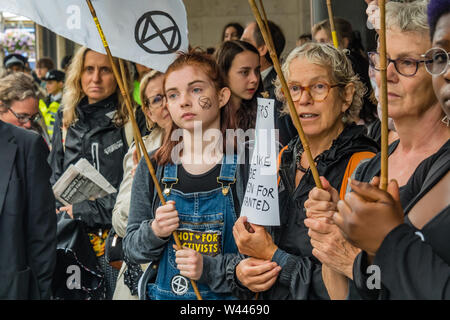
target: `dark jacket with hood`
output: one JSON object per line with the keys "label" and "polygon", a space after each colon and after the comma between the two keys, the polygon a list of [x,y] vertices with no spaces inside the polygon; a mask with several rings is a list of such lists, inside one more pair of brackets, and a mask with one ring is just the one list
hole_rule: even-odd
{"label": "dark jacket with hood", "polygon": [[[79,159],[84,158],[100,172],[112,186],[118,190],[123,177],[123,159],[128,150],[128,144],[124,126],[118,128],[113,121],[118,105],[117,95],[114,94],[107,98],[94,104],[88,104],[87,96],[81,100],[76,109],[78,120],[68,128],[64,139],[62,127],[62,108],[59,109],[56,120],[51,152],[49,156],[49,162],[53,171],[50,181],[53,185],[69,166],[76,163]],[[94,251],[90,250],[91,246],[87,233],[97,233],[101,229],[110,229],[112,222],[112,212],[116,200],[117,192],[98,199],[82,201],[73,205],[73,213],[74,219],[70,219],[67,214],[58,215],[57,240],[57,264],[52,285],[54,297],[58,299],[89,299],[101,297],[103,288],[103,274],[99,267]],[[78,265],[81,272],[80,279],[81,283],[73,283],[73,288],[65,283],[70,275],[68,267]],[[145,132],[145,118],[140,108],[136,111],[136,119],[141,130],[141,134]]]}
{"label": "dark jacket with hood", "polygon": [[[262,299],[284,300],[289,299],[305,300],[310,299],[330,299],[322,279],[321,264],[312,254],[312,246],[308,234],[308,229],[303,222],[306,217],[304,205],[309,193],[316,186],[310,169],[305,173],[297,188],[295,187],[296,165],[296,155],[302,148],[299,137],[295,137],[288,145],[282,155],[279,170],[280,181],[279,190],[280,227],[271,227],[269,230],[275,243],[279,247],[272,258],[282,269],[273,287],[260,295]],[[378,150],[377,144],[372,140],[364,135],[365,130],[363,126],[349,125],[343,131],[337,139],[333,141],[331,148],[325,151],[315,158],[319,175],[325,177],[335,189],[339,190],[350,158],[355,152],[371,152],[375,154]],[[234,293],[244,298],[242,286],[238,284]],[[241,260],[235,259],[234,266]]]}
{"label": "dark jacket with hood", "polygon": [[[117,96],[114,94],[98,103],[88,104],[87,97],[83,98],[77,107],[78,120],[68,128],[65,140],[65,145],[63,145],[62,128],[62,108],[58,111],[49,162],[53,172],[50,180],[53,185],[69,166],[76,163],[81,158],[87,159],[108,181],[114,187],[118,190],[123,176],[123,159],[128,150],[128,146],[124,127],[118,128],[112,120],[117,109],[118,103]],[[89,228],[111,228],[112,211],[117,194],[113,194],[94,200],[88,200],[73,205],[73,212],[74,218],[82,220]],[[141,130],[141,134],[145,134],[145,117],[140,108],[136,112],[136,119]]]}

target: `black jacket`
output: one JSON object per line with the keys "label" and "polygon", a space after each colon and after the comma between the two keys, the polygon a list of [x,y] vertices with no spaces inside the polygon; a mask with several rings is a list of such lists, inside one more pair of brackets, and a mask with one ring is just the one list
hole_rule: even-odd
{"label": "black jacket", "polygon": [[[113,95],[95,104],[88,104],[87,97],[83,98],[77,107],[78,120],[68,128],[65,143],[65,150],[62,141],[62,108],[60,108],[55,124],[55,129],[49,161],[52,170],[51,183],[54,184],[62,174],[71,164],[75,164],[80,158],[85,158],[105,177],[112,186],[118,189],[123,178],[123,159],[128,149],[124,127],[118,128],[112,121],[118,105],[117,96]],[[73,205],[73,212],[74,218],[80,218],[89,228],[111,228],[112,211],[117,194],[112,194],[105,197],[90,201],[84,201]],[[140,108],[136,112],[136,119],[143,135],[145,131],[145,117]]]}
{"label": "black jacket", "polygon": [[[307,199],[310,191],[316,186],[310,170],[308,170],[300,182],[299,186],[295,188],[296,163],[295,158],[301,144],[298,136],[289,143],[287,149],[283,152],[279,169],[279,175],[281,179],[279,186],[279,203],[281,227],[270,227],[273,239],[279,248],[275,253],[272,260],[282,267],[277,280],[271,289],[261,295],[263,299],[281,300],[286,299],[329,299],[321,274],[321,264],[312,254],[312,248],[307,228],[303,222],[306,217],[304,209],[304,203]],[[330,149],[316,157],[317,168],[320,175],[325,177],[333,187],[339,190],[350,157],[356,152],[367,151],[377,153],[378,147],[374,141],[364,135],[365,129],[361,126],[351,125],[346,127],[339,137],[334,141]]]}
{"label": "black jacket", "polygon": [[[421,162],[406,185],[401,188],[400,195],[402,205],[405,210],[405,223],[395,228],[386,236],[376,254],[373,264],[379,267],[381,279],[379,288],[366,286],[368,282],[374,284],[368,277],[372,277],[372,272],[368,272],[367,257],[366,252],[362,252],[357,256],[353,267],[354,283],[361,298],[368,299],[396,300],[401,299],[450,299],[450,235],[448,231],[450,227],[450,206],[446,207],[419,230],[412,225],[408,218],[408,213],[419,200],[448,173],[450,166],[450,140],[434,154]],[[377,176],[379,168],[374,160],[364,166],[360,173],[362,180],[368,180],[372,174]],[[396,144],[391,145],[391,153],[395,148]]]}
{"label": "black jacket", "polygon": [[37,134],[0,121],[0,147],[2,151],[0,155],[0,299],[49,299],[51,295],[51,280],[56,261],[56,221],[54,197],[49,180],[51,171],[46,161],[48,149],[42,138]]}

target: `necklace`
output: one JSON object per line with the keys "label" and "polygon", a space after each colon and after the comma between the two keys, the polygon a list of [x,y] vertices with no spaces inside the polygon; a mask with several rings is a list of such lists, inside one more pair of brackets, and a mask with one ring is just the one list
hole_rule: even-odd
{"label": "necklace", "polygon": [[308,170],[308,168],[304,168],[301,164],[301,159],[303,152],[303,150],[299,150],[301,151],[297,153],[296,160],[296,166],[298,170],[304,173],[306,173]]}

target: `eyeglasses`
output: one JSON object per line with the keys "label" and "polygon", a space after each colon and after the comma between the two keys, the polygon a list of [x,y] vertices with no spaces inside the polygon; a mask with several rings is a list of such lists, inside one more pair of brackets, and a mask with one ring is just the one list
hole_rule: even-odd
{"label": "eyeglasses", "polygon": [[[386,67],[393,61],[395,68],[398,73],[406,77],[410,77],[414,76],[417,72],[420,64],[421,63],[427,62],[427,60],[418,60],[411,58],[403,58],[393,59],[387,58],[387,63]],[[380,71],[380,56],[378,52],[369,52],[368,54],[369,58],[369,62],[370,66],[374,68],[375,70]]]}
{"label": "eyeglasses", "polygon": [[11,111],[21,124],[25,124],[29,122],[29,121],[33,122],[37,122],[41,117],[41,115],[38,111],[36,114],[29,116],[31,115],[18,114],[11,109],[13,108],[7,108]]}
{"label": "eyeglasses", "polygon": [[449,55],[450,54],[443,49],[439,48],[431,48],[422,56],[426,59],[425,66],[426,70],[432,75],[438,76],[444,74],[447,70],[450,63]]}
{"label": "eyeglasses", "polygon": [[146,98],[144,102],[146,106],[153,109],[157,109],[161,107],[165,104],[165,96],[159,94],[148,98]]}
{"label": "eyeglasses", "polygon": [[305,90],[309,93],[314,102],[323,102],[327,97],[331,89],[338,86],[342,86],[342,84],[338,84],[332,85],[325,83],[320,82],[307,86],[302,86],[298,84],[294,83],[289,84],[288,87],[289,91],[294,102],[299,100]]}

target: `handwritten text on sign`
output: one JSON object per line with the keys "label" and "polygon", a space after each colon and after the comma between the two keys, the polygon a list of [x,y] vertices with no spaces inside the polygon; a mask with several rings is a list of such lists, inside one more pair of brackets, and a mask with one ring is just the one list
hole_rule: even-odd
{"label": "handwritten text on sign", "polygon": [[276,136],[274,128],[274,100],[258,98],[258,110],[256,127],[255,132],[255,148],[253,152],[248,182],[241,211],[241,215],[248,217],[248,221],[255,224],[264,225],[279,225],[278,191],[277,184],[276,157],[277,159]]}

